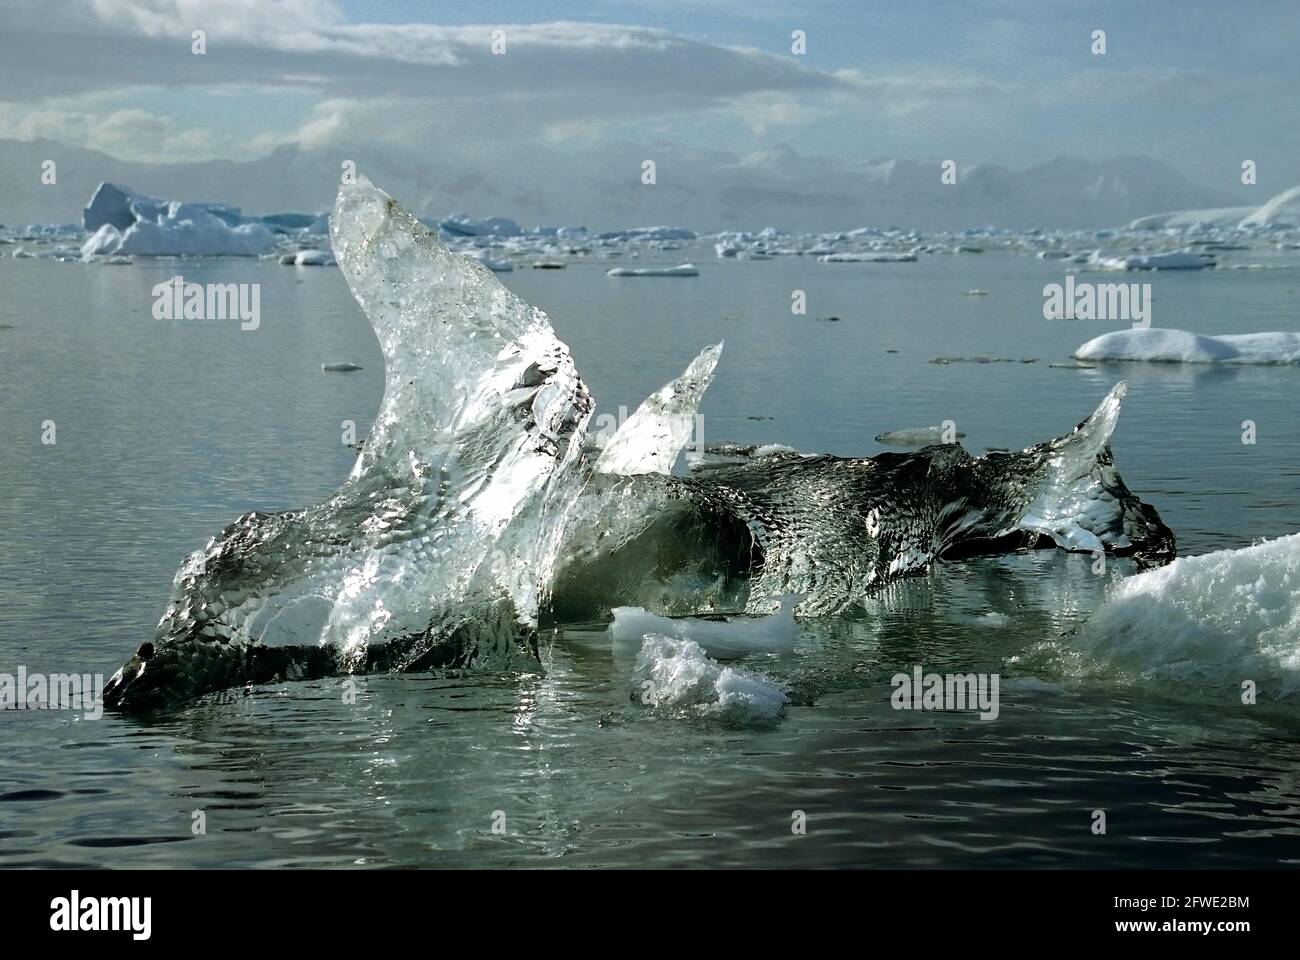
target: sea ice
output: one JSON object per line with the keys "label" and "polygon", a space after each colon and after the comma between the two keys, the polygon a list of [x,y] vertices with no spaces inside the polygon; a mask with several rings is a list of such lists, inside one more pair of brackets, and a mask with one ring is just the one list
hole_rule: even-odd
{"label": "sea ice", "polygon": [[1215,261],[1211,256],[1190,250],[1183,250],[1165,253],[1123,256],[1119,255],[1105,256],[1095,252],[1087,262],[1092,266],[1103,269],[1132,271],[1143,270],[1197,270],[1215,267]]}
{"label": "sea ice", "polygon": [[1084,653],[1094,662],[1137,678],[1216,688],[1232,699],[1241,693],[1243,681],[1252,680],[1262,698],[1286,699],[1300,692],[1300,533],[1244,548],[1181,558],[1166,566],[1123,579],[1069,642]]}
{"label": "sea ice", "polygon": [[696,642],[712,657],[737,658],[753,653],[784,653],[793,649],[800,633],[793,614],[801,596],[788,595],[781,597],[778,612],[758,617],[739,617],[722,620],[693,617],[671,618],[650,613],[641,607],[617,607],[612,610],[614,618],[608,629],[615,644],[621,646],[636,645],[649,635],[659,635]]}
{"label": "sea ice", "polygon": [[779,686],[756,674],[720,664],[709,658],[699,644],[691,640],[656,635],[645,638],[637,657],[633,688],[635,697],[652,705],[655,710],[671,714],[719,718],[725,721],[739,723],[775,721],[781,714],[788,700]]}
{"label": "sea ice", "polygon": [[615,277],[693,277],[699,275],[699,270],[692,263],[685,263],[672,267],[656,267],[634,268],[621,267],[609,269],[606,276]]}
{"label": "sea ice", "polygon": [[1227,335],[1204,335],[1176,329],[1148,328],[1144,329],[1127,329],[1104,334],[1081,345],[1074,353],[1075,359],[1087,361],[1131,361],[1197,363],[1257,364],[1288,364],[1300,362],[1300,332],[1269,332]]}
{"label": "sea ice", "polygon": [[915,253],[862,252],[858,253],[828,253],[818,257],[819,261],[825,263],[851,263],[866,262],[871,263],[916,262],[918,258]]}
{"label": "sea ice", "polygon": [[[876,436],[875,439],[878,443],[905,446],[922,446],[935,443],[950,442],[946,434],[946,428],[940,425],[926,427],[905,429],[887,432]],[[967,435],[961,431],[951,435],[957,438],[963,438]]]}

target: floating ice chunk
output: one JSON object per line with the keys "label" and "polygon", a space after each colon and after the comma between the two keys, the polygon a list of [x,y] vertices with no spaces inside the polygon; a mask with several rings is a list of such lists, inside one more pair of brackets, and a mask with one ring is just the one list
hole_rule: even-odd
{"label": "floating ice chunk", "polygon": [[818,257],[819,261],[825,263],[881,263],[916,262],[918,258],[915,253],[863,252],[857,253],[849,253],[827,253]]}
{"label": "floating ice chunk", "polygon": [[1137,270],[1197,270],[1215,267],[1215,261],[1212,256],[1190,250],[1183,250],[1166,253],[1124,256],[1104,256],[1099,253],[1094,253],[1087,262],[1092,266],[1104,269],[1132,271]]}
{"label": "floating ice chunk", "polygon": [[714,716],[730,722],[770,722],[779,718],[788,698],[779,686],[758,675],[732,667],[724,667],[709,658],[699,644],[691,640],[652,634],[645,638],[637,657],[634,675],[634,691],[638,699],[647,699],[656,711],[697,716]]}
{"label": "floating ice chunk", "polygon": [[615,277],[693,277],[699,275],[699,270],[692,263],[685,263],[672,267],[656,267],[634,268],[621,267],[609,269],[606,276]]}
{"label": "floating ice chunk", "polygon": [[1168,565],[1123,580],[1071,640],[1096,663],[1145,679],[1216,688],[1231,698],[1240,695],[1243,680],[1254,681],[1262,698],[1291,698],[1300,692],[1300,533],[1249,547],[1181,558]]}
{"label": "floating ice chunk", "polygon": [[1197,363],[1257,364],[1288,364],[1300,362],[1300,332],[1270,332],[1211,336],[1173,329],[1149,328],[1122,330],[1104,334],[1081,345],[1074,353],[1075,358],[1086,361],[1131,361]]}
{"label": "floating ice chunk", "polygon": [[524,232],[514,220],[498,217],[479,219],[469,217],[464,214],[455,214],[439,222],[439,226],[449,234],[461,236],[487,236],[510,237],[520,236]]}
{"label": "floating ice chunk", "polygon": [[158,220],[138,219],[123,231],[111,223],[102,224],[82,247],[82,256],[109,255],[161,256],[258,256],[271,250],[276,244],[275,234],[257,222],[231,226],[214,214],[194,205],[171,204]]}
{"label": "floating ice chunk", "polygon": [[310,249],[282,255],[279,262],[284,265],[303,266],[324,266],[335,265],[335,260],[332,253],[328,250]]}
{"label": "floating ice chunk", "polygon": [[951,442],[950,436],[961,438],[967,436],[962,431],[948,436],[946,428],[940,425],[926,427],[895,430],[878,435],[874,438],[878,443],[905,446],[923,446],[935,443]]}
{"label": "floating ice chunk", "polygon": [[[365,658],[379,646],[383,669],[536,662],[526,638],[551,583],[565,516],[582,488],[574,479],[591,402],[566,348],[556,337],[545,314],[514,296],[484,267],[449,250],[436,235],[365,178],[341,186],[331,221],[332,243],[342,274],[376,334],[385,362],[385,394],[349,481],[317,504],[302,510],[244,515],[186,561],[176,576],[171,602],[160,626],[149,679],[165,676],[197,692],[228,685],[268,630],[301,643],[316,641],[331,652],[315,662],[334,668],[377,667]],[[175,665],[197,648],[215,665],[206,674]]]}
{"label": "floating ice chunk", "polygon": [[627,475],[650,473],[670,473],[679,455],[691,436],[700,402],[713,376],[725,342],[721,341],[701,351],[681,375],[648,397],[603,446],[596,468],[600,472]]}
{"label": "floating ice chunk", "polygon": [[614,619],[609,628],[614,644],[621,646],[633,646],[649,635],[656,634],[697,643],[712,657],[737,658],[752,653],[783,653],[793,649],[800,634],[793,614],[801,597],[788,595],[781,598],[779,611],[767,616],[734,618],[722,620],[695,618],[669,618],[650,613],[641,607],[617,607],[612,610]]}
{"label": "floating ice chunk", "polygon": [[1048,453],[1045,470],[1036,488],[1034,497],[1023,509],[1012,529],[1050,536],[1058,546],[1069,551],[1090,552],[1129,547],[1131,542],[1126,525],[1138,520],[1126,517],[1117,495],[1123,489],[1108,452],[1109,440],[1116,426],[1127,387],[1121,380],[1111,390],[1093,413],[1070,434],[1043,445]]}
{"label": "floating ice chunk", "polygon": [[666,226],[651,226],[608,231],[596,234],[596,239],[605,240],[650,241],[683,240],[692,240],[697,238],[696,232],[685,228]]}

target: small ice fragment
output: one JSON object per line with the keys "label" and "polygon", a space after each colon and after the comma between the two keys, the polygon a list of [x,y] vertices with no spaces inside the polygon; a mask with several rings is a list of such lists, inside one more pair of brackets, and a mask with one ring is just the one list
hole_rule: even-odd
{"label": "small ice fragment", "polygon": [[755,674],[732,667],[724,667],[708,657],[699,644],[691,640],[653,634],[646,637],[638,653],[634,675],[634,695],[648,703],[657,711],[719,717],[732,722],[770,722],[778,718],[784,709],[787,699],[783,690],[775,684]]}
{"label": "small ice fragment", "polygon": [[[878,443],[903,446],[922,446],[937,443],[950,442],[945,435],[947,430],[940,425],[926,427],[895,430],[878,435],[874,438]],[[963,438],[967,435],[963,431],[950,435],[956,438]]]}
{"label": "small ice fragment", "polygon": [[616,646],[637,645],[651,633],[696,642],[712,657],[735,658],[751,653],[780,653],[792,650],[800,634],[793,614],[801,597],[786,594],[781,598],[779,610],[771,615],[759,617],[738,617],[722,620],[694,618],[669,618],[650,613],[641,607],[618,607],[613,609],[614,620],[608,629]]}
{"label": "small ice fragment", "polygon": [[699,270],[692,263],[685,263],[672,267],[657,267],[635,268],[620,267],[607,270],[607,276],[614,277],[693,277],[699,275]]}

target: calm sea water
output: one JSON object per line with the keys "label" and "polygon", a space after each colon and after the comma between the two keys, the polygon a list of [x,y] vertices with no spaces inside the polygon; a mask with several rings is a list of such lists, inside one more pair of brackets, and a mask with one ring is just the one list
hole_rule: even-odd
{"label": "calm sea water", "polygon": [[[956,564],[886,590],[863,616],[806,623],[797,652],[745,664],[789,685],[791,706],[778,724],[749,728],[655,716],[632,698],[630,663],[613,655],[600,624],[568,628],[545,653],[545,674],[450,681],[422,675],[362,678],[358,704],[344,705],[337,680],[267,687],[197,703],[160,720],[23,712],[0,713],[0,866],[1158,866],[1258,866],[1300,863],[1300,721],[1147,688],[1024,674],[1018,656],[1085,619],[1126,564],[1095,577],[1089,558],[1042,552]],[[338,271],[230,261],[93,266],[0,259],[0,483],[0,670],[113,672],[156,625],[178,561],[241,512],[309,505],[345,480],[353,457],[340,441],[347,419],[364,436],[383,389],[380,350]],[[699,279],[606,279],[603,261],[503,275],[508,286],[549,312],[605,413],[634,407],[712,340],[728,346],[704,408],[707,441],[784,442],[806,451],[871,455],[879,432],[956,420],[969,450],[1021,446],[1067,432],[1123,376],[1131,387],[1113,446],[1123,477],[1177,532],[1181,553],[1201,553],[1300,530],[1300,369],[1105,365],[1092,370],[1053,369],[1081,342],[1122,324],[1042,320],[1042,285],[1063,280],[1062,266],[1000,252],[900,264],[830,265],[803,259],[703,264]],[[1154,324],[1214,333],[1300,328],[1300,270],[1224,271],[1122,278],[1154,283]],[[890,675],[917,665],[1003,674],[1001,717],[992,723],[968,713],[904,713],[889,709]],[[150,287],[180,272],[187,280],[261,283],[261,329],[244,333],[234,321],[154,321]],[[1037,363],[929,363],[936,356],[1036,358]],[[322,362],[361,362],[357,374],[322,374]],[[790,314],[793,289],[808,292],[808,316]],[[1107,835],[1091,833],[1095,809],[1107,811]],[[1256,421],[1257,444],[1240,442],[1244,419]],[[790,831],[795,810],[807,814],[807,834]],[[57,444],[40,443],[47,420],[55,421]],[[196,810],[206,816],[206,835],[191,831]]]}

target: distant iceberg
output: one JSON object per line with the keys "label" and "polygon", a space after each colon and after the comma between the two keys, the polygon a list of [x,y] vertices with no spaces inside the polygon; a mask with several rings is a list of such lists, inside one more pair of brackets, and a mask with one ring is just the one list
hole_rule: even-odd
{"label": "distant iceberg", "polygon": [[1133,270],[1195,270],[1211,268],[1216,265],[1213,256],[1190,250],[1182,250],[1166,253],[1123,256],[1104,256],[1097,252],[1088,259],[1088,265],[1104,269],[1135,271]]}
{"label": "distant iceberg", "polygon": [[1266,332],[1246,334],[1210,336],[1174,329],[1149,328],[1121,330],[1105,334],[1083,344],[1073,353],[1076,359],[1088,361],[1131,361],[1195,363],[1260,364],[1288,364],[1300,362],[1300,332]]}
{"label": "distant iceberg", "polygon": [[509,218],[495,217],[480,219],[457,213],[437,223],[443,231],[454,236],[464,236],[475,237],[480,236],[513,237],[521,236],[524,232],[517,222]]}
{"label": "distant iceberg", "polygon": [[693,277],[699,275],[699,270],[691,262],[671,267],[656,267],[634,268],[623,267],[613,268],[607,271],[607,276],[614,277]]}
{"label": "distant iceberg", "polygon": [[82,257],[105,256],[258,256],[270,252],[277,244],[277,237],[263,225],[252,223],[231,227],[211,213],[182,204],[172,204],[157,221],[139,219],[123,232],[111,223],[104,223],[81,247]]}
{"label": "distant iceberg", "polygon": [[112,183],[102,182],[83,211],[83,228],[92,235],[82,245],[82,257],[107,256],[261,256],[276,247],[278,236],[293,232],[307,233],[322,226],[323,216],[316,214],[273,213],[266,219],[244,216],[238,207],[219,203],[170,201],[144,195]]}
{"label": "distant iceberg", "polygon": [[664,226],[631,228],[602,232],[595,235],[595,239],[604,240],[636,240],[655,241],[678,240],[694,240],[698,236],[696,232],[685,228]]}
{"label": "distant iceberg", "polygon": [[284,265],[303,266],[328,266],[335,265],[335,260],[331,251],[320,249],[307,249],[285,254],[280,257],[280,263]]}
{"label": "distant iceberg", "polygon": [[906,262],[916,262],[918,258],[915,253],[867,252],[850,253],[846,252],[825,254],[818,257],[819,261],[825,263],[838,263],[879,262],[883,263]]}

